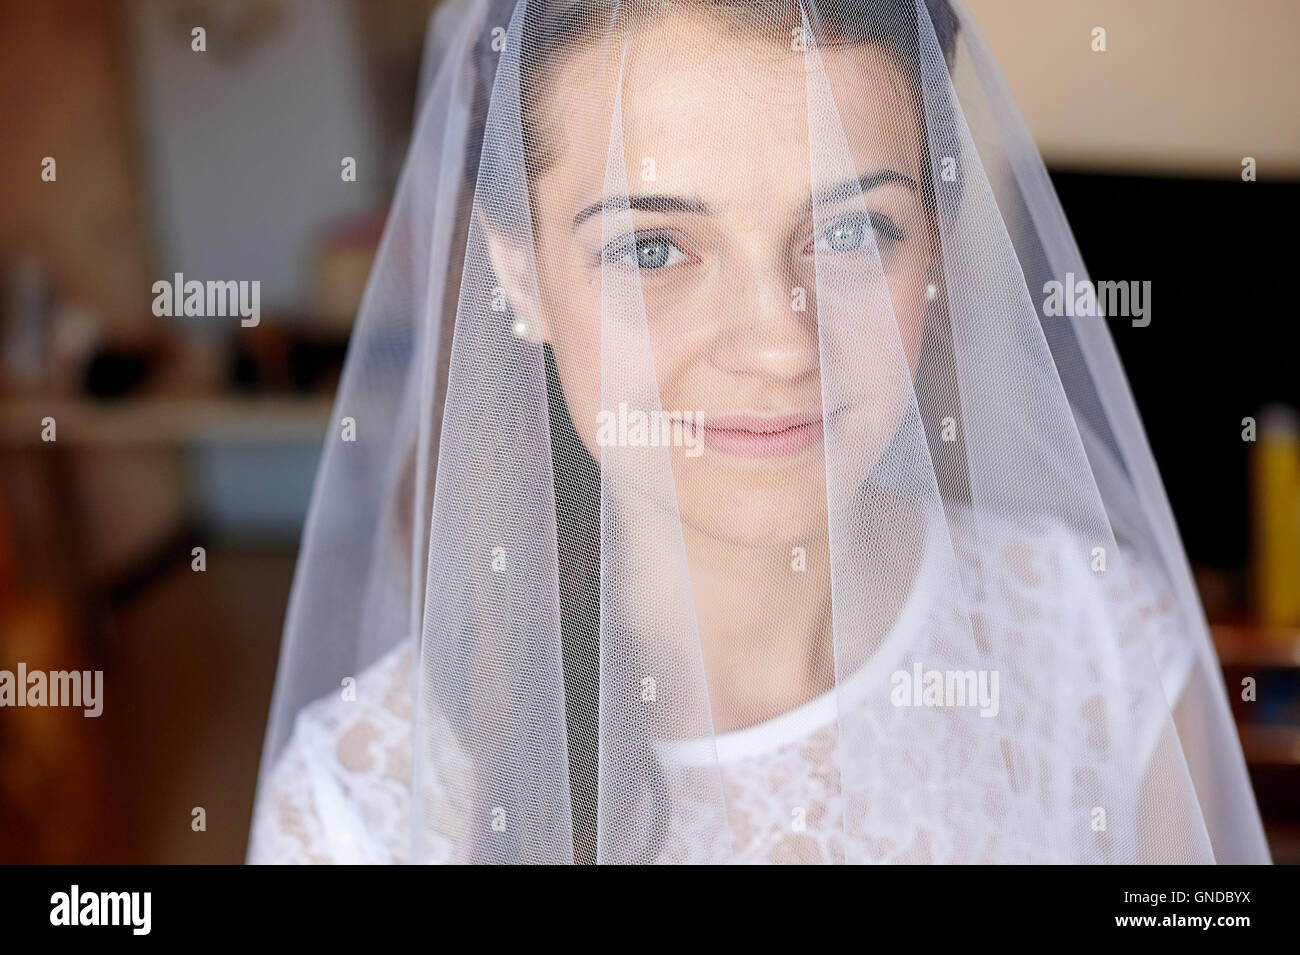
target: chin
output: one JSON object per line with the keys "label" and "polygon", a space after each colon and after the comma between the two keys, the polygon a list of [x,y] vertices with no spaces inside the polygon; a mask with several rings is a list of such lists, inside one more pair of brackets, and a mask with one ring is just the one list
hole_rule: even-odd
{"label": "chin", "polygon": [[678,504],[682,522],[699,534],[731,544],[762,549],[776,548],[787,551],[793,546],[804,546],[826,535],[827,517],[823,463],[820,455],[796,468],[788,466],[762,473],[747,461],[743,471],[713,466],[677,481]]}

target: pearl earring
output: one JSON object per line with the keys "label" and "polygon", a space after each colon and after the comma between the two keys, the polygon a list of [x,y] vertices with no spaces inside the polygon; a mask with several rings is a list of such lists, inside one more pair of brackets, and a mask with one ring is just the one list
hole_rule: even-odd
{"label": "pearl earring", "polygon": [[937,287],[933,284],[927,284],[925,291],[925,296],[928,301],[932,301],[937,297],[938,291]]}
{"label": "pearl earring", "polygon": [[528,327],[526,323],[522,321],[516,321],[513,326],[513,332],[517,337],[524,338],[528,336]]}

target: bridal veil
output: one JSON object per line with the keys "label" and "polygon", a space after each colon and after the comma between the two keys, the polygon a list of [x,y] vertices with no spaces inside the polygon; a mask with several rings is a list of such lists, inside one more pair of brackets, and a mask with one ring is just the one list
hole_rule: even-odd
{"label": "bridal veil", "polygon": [[413,138],[350,345],[300,550],[263,755],[253,841],[289,812],[289,824],[397,846],[348,858],[422,862],[1265,862],[1269,858],[1213,646],[1158,473],[1110,334],[1143,334],[1126,316],[1049,308],[1052,282],[1094,291],[1046,172],[989,50],[960,0],[445,0],[430,26]]}

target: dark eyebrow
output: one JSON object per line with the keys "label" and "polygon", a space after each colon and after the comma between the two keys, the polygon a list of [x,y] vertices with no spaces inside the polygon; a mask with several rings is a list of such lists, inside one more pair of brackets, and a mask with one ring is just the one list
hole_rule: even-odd
{"label": "dark eyebrow", "polygon": [[852,198],[860,192],[864,193],[878,186],[889,183],[897,183],[919,193],[919,185],[913,178],[893,170],[885,169],[863,174],[858,179],[849,180],[822,191],[810,205],[820,205],[846,201]]}
{"label": "dark eyebrow", "polygon": [[[704,216],[713,215],[709,206],[701,200],[679,196],[659,194],[606,197],[584,208],[574,216],[572,225],[575,229],[588,219],[604,212],[615,212],[628,209],[664,213],[682,212]],[[857,179],[849,180],[823,191],[814,202],[819,205],[845,201],[858,194],[887,183],[897,183],[919,192],[919,186],[914,179],[896,171],[886,169],[864,174]]]}
{"label": "dark eyebrow", "polygon": [[589,218],[603,212],[613,212],[629,209],[662,213],[683,212],[704,216],[712,215],[711,209],[703,202],[697,199],[671,195],[651,194],[652,195],[620,196],[606,197],[581,210],[573,219],[573,225],[575,229]]}

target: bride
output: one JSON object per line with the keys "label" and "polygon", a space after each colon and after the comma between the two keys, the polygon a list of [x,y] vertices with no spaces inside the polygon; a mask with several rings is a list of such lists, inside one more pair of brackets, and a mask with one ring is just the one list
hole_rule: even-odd
{"label": "bride", "polygon": [[967,12],[940,0],[448,0],[431,25],[416,133],[358,320],[302,545],[283,643],[249,847],[250,862],[1266,862],[1269,858],[1212,648],[1165,496],[1103,319],[1044,315],[1044,283],[1086,273],[1036,151]]}

